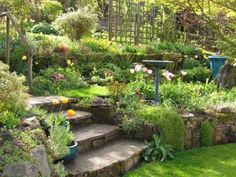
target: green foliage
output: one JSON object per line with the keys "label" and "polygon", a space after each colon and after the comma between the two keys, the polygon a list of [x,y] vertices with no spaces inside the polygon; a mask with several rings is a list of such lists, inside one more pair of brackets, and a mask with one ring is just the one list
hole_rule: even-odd
{"label": "green foliage", "polygon": [[110,98],[113,99],[114,102],[118,102],[121,98],[125,96],[126,86],[126,84],[122,83],[114,82],[110,82],[108,85],[108,89],[110,94]]}
{"label": "green foliage", "polygon": [[68,173],[65,168],[63,164],[61,163],[57,163],[55,166],[55,171],[58,177],[65,177],[69,174]]}
{"label": "green foliage", "polygon": [[195,67],[192,69],[190,69],[184,70],[188,73],[184,76],[183,77],[183,81],[190,82],[195,82],[200,81],[198,82],[206,83],[206,81],[210,79],[211,75],[211,73],[209,69],[208,68],[200,67]]}
{"label": "green foliage", "polygon": [[228,144],[224,145],[221,145],[209,147],[198,148],[191,150],[180,152],[175,153],[175,156],[173,160],[167,161],[163,163],[156,162],[143,164],[139,168],[127,173],[124,177],[183,177],[218,177],[222,176],[229,177],[234,177],[236,172],[236,165],[235,158],[236,154],[235,147],[236,149],[236,144]]}
{"label": "green foliage", "polygon": [[23,162],[29,160],[29,154],[17,146],[11,141],[5,141],[4,140],[3,145],[0,146],[0,175],[2,171],[3,172],[4,167],[9,164],[13,164]]}
{"label": "green foliage", "polygon": [[61,158],[70,152],[68,147],[71,143],[73,138],[73,135],[71,131],[69,126],[65,127],[66,126],[52,126],[50,130],[50,135],[48,141],[48,142],[50,145],[49,147],[53,160],[57,160]]}
{"label": "green foliage", "polygon": [[89,37],[85,38],[82,41],[83,45],[84,45],[90,48],[93,52],[100,53],[104,53],[109,52],[111,46],[111,42],[109,40],[105,39],[100,39],[88,38]]}
{"label": "green foliage", "polygon": [[69,123],[66,118],[65,116],[60,113],[51,113],[51,115],[49,117],[49,125],[52,126],[67,126]]}
{"label": "green foliage", "polygon": [[192,69],[196,67],[200,67],[201,65],[199,61],[192,58],[186,58],[188,59],[184,59],[183,66],[182,64],[183,69]]}
{"label": "green foliage", "polygon": [[47,34],[51,34],[58,35],[58,33],[50,24],[41,22],[40,23],[33,26],[31,30],[32,33],[38,33]]}
{"label": "green foliage", "polygon": [[58,93],[63,90],[70,89],[75,89],[85,87],[86,85],[79,73],[79,72],[71,68],[49,68],[46,70],[41,70],[38,76],[34,78],[33,84],[32,93],[36,95],[48,95],[54,93],[54,94]]}
{"label": "green foliage", "polygon": [[54,28],[59,31],[60,34],[62,35],[66,35],[72,39],[73,40],[78,40],[84,35],[90,34],[94,29],[96,25],[97,20],[97,16],[90,8],[86,7],[82,8],[81,8],[76,11],[65,13],[58,17],[53,23]]}
{"label": "green foliage", "polygon": [[137,131],[142,131],[141,127],[142,123],[142,121],[138,119],[127,119],[127,118],[123,120],[120,126],[120,127],[122,130],[124,132],[128,134],[132,133],[134,130]]}
{"label": "green foliage", "polygon": [[26,88],[24,85],[24,77],[19,77],[16,73],[12,73],[9,71],[9,67],[1,62],[0,63],[0,91],[1,89],[0,95],[1,99],[0,106],[0,124],[7,127],[8,128],[13,128],[19,124],[20,122],[20,118],[25,112],[24,113],[25,107],[25,101],[24,103],[25,97]]}
{"label": "green foliage", "polygon": [[55,20],[58,16],[62,14],[63,10],[63,5],[59,2],[56,0],[42,0],[40,7],[40,9],[41,9],[45,19],[49,21],[51,21]]}
{"label": "green foliage", "polygon": [[[177,82],[179,83],[173,83],[169,82],[167,83],[163,83],[160,88],[160,90],[159,97],[162,104],[165,104],[166,102],[171,103],[176,107],[181,108],[193,110],[201,110],[212,104],[212,102],[215,98],[215,96],[211,94],[218,92],[215,84],[211,83],[202,84],[200,83],[186,83],[179,81]],[[220,100],[219,97],[216,99]]]}
{"label": "green foliage", "polygon": [[7,110],[5,111],[0,113],[0,125],[2,125],[6,127],[8,129],[10,129],[14,128],[18,125],[19,125],[21,118],[16,115],[16,113],[11,112]]}
{"label": "green foliage", "polygon": [[213,141],[214,131],[214,122],[205,121],[201,123],[201,145],[204,146],[208,146],[212,145]]}
{"label": "green foliage", "polygon": [[172,145],[175,150],[182,150],[184,146],[184,125],[183,121],[177,112],[161,107],[154,107],[146,106],[136,111],[134,114],[137,118],[147,123],[152,123],[160,127],[164,142],[165,143]]}
{"label": "green foliage", "polygon": [[163,162],[167,159],[173,159],[174,157],[173,155],[174,151],[171,145],[165,144],[163,142],[162,137],[160,137],[157,135],[153,135],[153,138],[151,142],[147,142],[145,143],[149,146],[145,149],[144,156],[143,154],[145,161],[151,162],[152,161],[159,161]]}

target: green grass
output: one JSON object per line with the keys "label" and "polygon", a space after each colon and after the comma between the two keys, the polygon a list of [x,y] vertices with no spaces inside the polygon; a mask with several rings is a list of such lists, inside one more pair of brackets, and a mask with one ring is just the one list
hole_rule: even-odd
{"label": "green grass", "polygon": [[107,87],[95,86],[90,86],[92,87],[78,89],[74,90],[71,90],[61,91],[60,94],[61,95],[74,98],[89,98],[99,96],[107,96],[109,95],[109,91],[108,91]]}
{"label": "green grass", "polygon": [[155,162],[143,165],[136,170],[132,171],[125,175],[125,177],[236,177],[236,144],[228,144],[226,145],[221,145],[212,147],[202,148],[197,149],[178,153],[175,154],[175,159],[170,161],[166,161],[165,163]]}

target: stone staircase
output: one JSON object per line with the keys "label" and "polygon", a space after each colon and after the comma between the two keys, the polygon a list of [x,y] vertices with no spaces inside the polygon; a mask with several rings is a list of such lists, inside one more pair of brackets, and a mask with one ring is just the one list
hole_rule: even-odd
{"label": "stone staircase", "polygon": [[[136,141],[123,139],[121,137],[119,129],[117,126],[106,124],[99,124],[93,121],[93,114],[86,112],[80,111],[76,111],[76,115],[71,118],[67,118],[71,124],[73,132],[75,136],[75,140],[78,142],[79,154],[75,161],[65,165],[69,173],[68,177],[117,177],[122,176],[123,173],[135,167],[138,163],[142,161],[142,154],[146,146],[143,142]],[[39,106],[45,109],[51,110],[47,108],[51,106],[51,100],[59,98],[55,96],[53,97],[31,97],[29,100],[29,104],[33,106]],[[69,104],[76,102],[75,99],[69,99]]]}

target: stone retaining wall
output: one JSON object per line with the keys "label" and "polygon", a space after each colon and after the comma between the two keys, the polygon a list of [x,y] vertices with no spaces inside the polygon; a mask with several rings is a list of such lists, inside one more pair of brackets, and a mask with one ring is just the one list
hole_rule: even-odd
{"label": "stone retaining wall", "polygon": [[229,143],[236,142],[236,113],[216,113],[208,112],[207,114],[202,116],[188,117],[183,117],[183,118],[185,125],[185,149],[189,149],[201,146],[201,126],[202,122],[206,121],[213,122],[215,123],[214,130],[213,140],[212,141],[214,145],[219,144],[224,144]]}

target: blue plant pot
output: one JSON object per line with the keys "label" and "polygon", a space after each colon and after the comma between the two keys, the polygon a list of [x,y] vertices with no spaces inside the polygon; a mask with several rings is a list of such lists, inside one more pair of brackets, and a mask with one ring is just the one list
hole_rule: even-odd
{"label": "blue plant pot", "polygon": [[217,79],[221,68],[225,63],[225,62],[227,59],[226,57],[222,56],[211,56],[207,58],[210,60],[210,64],[212,75],[212,76],[214,80]]}
{"label": "blue plant pot", "polygon": [[62,158],[61,160],[66,164],[74,161],[78,154],[78,143],[75,141],[74,140],[71,146],[69,146],[69,153]]}

